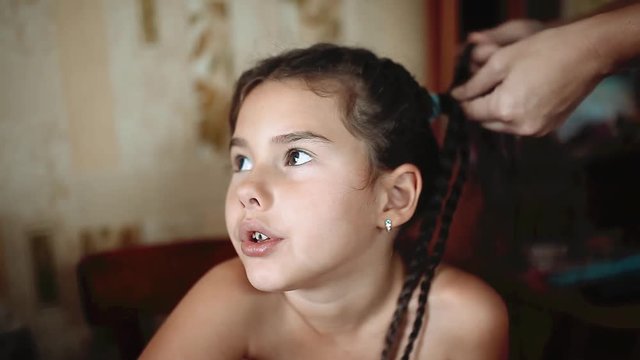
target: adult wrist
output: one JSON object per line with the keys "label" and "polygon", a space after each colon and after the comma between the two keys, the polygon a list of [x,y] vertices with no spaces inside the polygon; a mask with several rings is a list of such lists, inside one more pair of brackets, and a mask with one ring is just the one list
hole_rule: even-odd
{"label": "adult wrist", "polygon": [[598,57],[598,68],[601,73],[606,76],[616,72],[624,68],[632,61],[637,58],[640,51],[640,5],[634,5],[615,10],[610,12],[602,13],[579,21],[573,24],[578,32],[587,44]]}

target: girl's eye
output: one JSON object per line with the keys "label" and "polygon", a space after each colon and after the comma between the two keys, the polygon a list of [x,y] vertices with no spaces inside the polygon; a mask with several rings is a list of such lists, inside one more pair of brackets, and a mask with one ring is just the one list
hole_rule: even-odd
{"label": "girl's eye", "polygon": [[288,152],[286,156],[286,165],[289,166],[297,166],[302,165],[312,160],[313,158],[307,153],[303,151],[294,149]]}
{"label": "girl's eye", "polygon": [[245,156],[239,155],[235,157],[235,171],[239,172],[251,170],[253,165],[252,164],[251,160],[247,157]]}

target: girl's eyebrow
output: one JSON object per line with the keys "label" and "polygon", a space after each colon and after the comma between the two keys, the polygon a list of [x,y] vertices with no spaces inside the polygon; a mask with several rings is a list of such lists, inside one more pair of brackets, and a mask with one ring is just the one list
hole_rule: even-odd
{"label": "girl's eyebrow", "polygon": [[[308,131],[301,131],[299,132],[295,132],[284,134],[279,135],[272,137],[272,142],[278,144],[287,144],[303,140],[317,141],[325,143],[332,143],[331,140],[321,135]],[[229,149],[235,146],[240,147],[248,147],[248,142],[244,138],[234,137],[230,140]]]}
{"label": "girl's eyebrow", "polygon": [[298,132],[295,132],[274,136],[271,141],[277,144],[287,144],[298,141],[302,140],[306,140],[317,141],[327,143],[332,143],[332,141],[325,137],[321,135],[308,131],[302,131]]}
{"label": "girl's eyebrow", "polygon": [[230,149],[235,146],[238,147],[248,147],[248,144],[246,140],[242,138],[234,137],[230,140],[229,149]]}

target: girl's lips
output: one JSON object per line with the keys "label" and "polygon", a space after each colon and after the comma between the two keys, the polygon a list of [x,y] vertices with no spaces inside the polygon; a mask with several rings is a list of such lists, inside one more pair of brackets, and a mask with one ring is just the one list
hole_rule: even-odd
{"label": "girl's lips", "polygon": [[244,255],[251,257],[263,257],[268,255],[273,252],[282,239],[269,239],[263,241],[259,243],[251,241],[241,241],[241,249]]}
{"label": "girl's lips", "polygon": [[[253,257],[261,257],[266,256],[273,252],[278,244],[284,239],[278,236],[277,236],[268,228],[256,220],[246,220],[242,222],[239,230],[241,250],[246,256]],[[258,242],[254,241],[252,236],[256,231],[267,236],[269,239]]]}

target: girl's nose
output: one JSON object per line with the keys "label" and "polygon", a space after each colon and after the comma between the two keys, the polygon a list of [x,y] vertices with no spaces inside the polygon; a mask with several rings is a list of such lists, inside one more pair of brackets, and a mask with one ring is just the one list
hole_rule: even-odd
{"label": "girl's nose", "polygon": [[248,174],[247,178],[238,186],[237,191],[239,201],[245,209],[260,210],[265,210],[270,206],[272,195],[267,182],[266,179],[260,179],[257,173]]}

